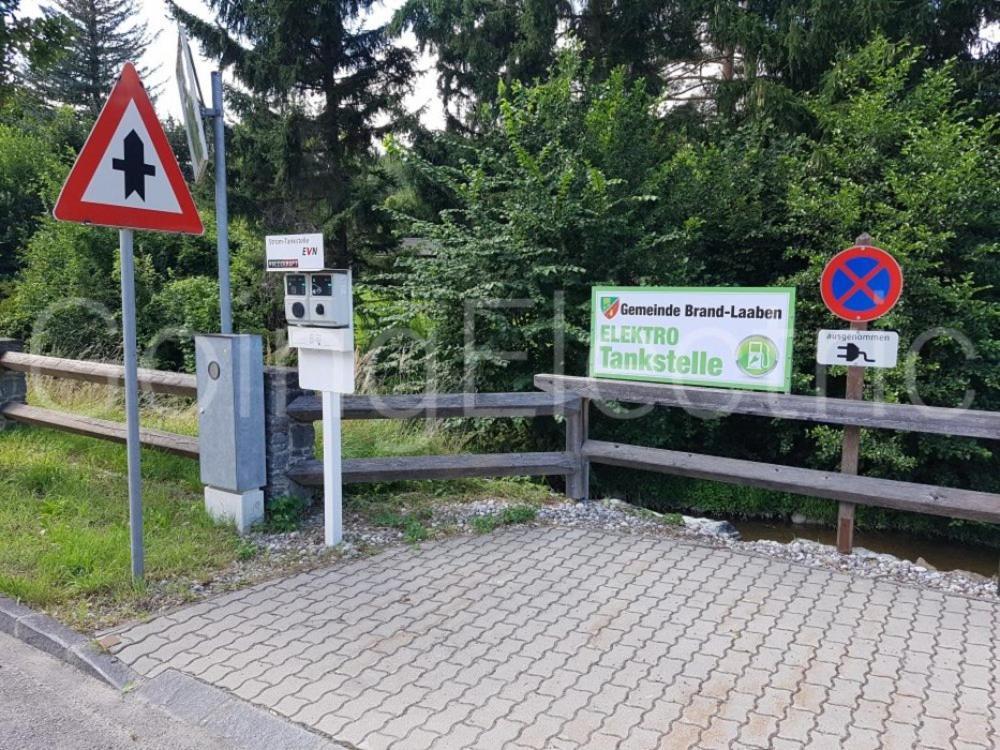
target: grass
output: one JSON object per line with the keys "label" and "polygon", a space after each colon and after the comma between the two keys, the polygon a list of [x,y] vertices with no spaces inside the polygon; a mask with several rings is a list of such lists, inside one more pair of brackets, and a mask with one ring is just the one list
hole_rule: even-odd
{"label": "grass", "polygon": [[[125,418],[122,388],[43,377],[31,377],[29,381],[29,403],[36,406],[114,421],[121,421]],[[141,393],[140,397],[143,427],[160,429],[187,435],[196,435],[198,430],[197,408],[193,399],[169,395]]]}
{"label": "grass", "polygon": [[532,522],[537,516],[537,508],[529,505],[516,505],[505,508],[497,514],[476,516],[471,521],[472,528],[479,534],[490,533],[496,529],[504,526]]}
{"label": "grass", "polygon": [[[17,427],[0,432],[0,592],[47,611],[73,626],[90,629],[111,619],[123,619],[145,612],[151,599],[149,586],[135,586],[131,580],[125,452],[120,445],[46,429]],[[197,461],[143,449],[142,456],[146,582],[203,580],[251,553],[231,528],[214,523],[204,510]],[[40,406],[114,420],[122,420],[121,389],[34,377],[30,383],[29,402]],[[144,403],[142,424],[187,434],[196,434],[197,414],[190,400],[158,396]]]}
{"label": "grass", "polygon": [[[551,498],[551,491],[541,481],[525,478],[479,479],[467,478],[442,481],[429,480],[355,485],[346,488],[345,507],[362,515],[371,523],[403,529],[409,541],[420,541],[416,523],[430,518],[430,508],[443,502],[466,502],[478,499],[489,498],[527,506],[537,506]],[[367,421],[347,421],[342,424],[343,454],[348,458],[445,454],[461,452],[466,449],[460,437],[441,430],[428,430],[422,421],[408,423],[392,420],[371,420]],[[321,435],[317,434],[317,456],[322,454]]]}
{"label": "grass", "polygon": [[[238,537],[230,527],[214,523],[204,511],[198,463],[192,460],[148,450],[142,450],[143,489],[147,587],[131,584],[125,452],[120,445],[42,428],[13,427],[0,432],[0,593],[47,611],[72,626],[89,630],[143,614],[155,605],[150,588],[174,587],[183,596],[191,580],[206,580],[240,560],[248,560],[259,553],[255,545]],[[400,482],[350,487],[344,505],[376,523],[402,529],[406,540],[415,544],[431,536],[425,524],[435,503],[489,498],[537,506],[551,496],[545,485],[522,479]],[[387,419],[343,423],[344,456],[413,455],[461,451],[461,440],[423,427]],[[120,389],[37,377],[30,382],[29,403],[121,422],[124,416]],[[187,434],[197,434],[197,411],[189,399],[155,396],[143,402],[142,425]],[[272,505],[265,528],[272,531],[293,530],[301,521],[303,508],[292,500]]]}
{"label": "grass", "polygon": [[[17,428],[0,432],[0,592],[49,611],[72,625],[89,627],[99,612],[114,608],[126,616],[141,611],[147,590],[131,582],[125,456],[120,446],[44,429]],[[151,451],[142,451],[146,580],[199,579],[228,566],[239,554],[239,540],[234,531],[214,523],[204,511],[196,462]]]}

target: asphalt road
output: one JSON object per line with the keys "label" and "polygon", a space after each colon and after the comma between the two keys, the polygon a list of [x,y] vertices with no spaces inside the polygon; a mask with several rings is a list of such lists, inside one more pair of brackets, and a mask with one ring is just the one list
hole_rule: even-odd
{"label": "asphalt road", "polygon": [[0,634],[0,750],[164,750],[230,750],[237,747],[215,737],[199,727],[184,724],[172,718],[158,708],[138,699],[122,695],[117,691],[44,653],[4,634]]}

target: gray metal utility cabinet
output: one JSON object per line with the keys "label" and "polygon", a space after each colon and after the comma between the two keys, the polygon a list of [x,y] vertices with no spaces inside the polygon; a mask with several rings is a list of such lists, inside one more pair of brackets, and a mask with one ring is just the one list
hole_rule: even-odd
{"label": "gray metal utility cabinet", "polygon": [[262,342],[260,336],[213,334],[195,336],[201,480],[205,486],[206,510],[215,518],[234,522],[239,532],[244,533],[264,517],[264,496],[262,488],[266,483],[264,380]]}

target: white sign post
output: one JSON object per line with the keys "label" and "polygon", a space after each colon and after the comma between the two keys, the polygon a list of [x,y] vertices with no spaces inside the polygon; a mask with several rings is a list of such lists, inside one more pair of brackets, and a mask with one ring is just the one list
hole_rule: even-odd
{"label": "white sign post", "polygon": [[[286,276],[286,311],[301,305],[301,316],[289,318],[288,345],[298,351],[299,386],[304,389],[320,391],[322,403],[325,542],[328,547],[338,545],[343,539],[341,428],[341,395],[354,393],[355,362],[351,273],[347,270],[328,270],[320,272],[303,272],[299,266]],[[281,249],[302,247],[301,243],[277,244]],[[272,254],[269,246],[267,263],[270,269]],[[295,302],[287,299],[290,294]]]}
{"label": "white sign post", "polygon": [[597,287],[593,289],[590,370],[591,377],[689,385],[786,392],[790,389],[795,292],[793,288],[682,288],[655,287]]}
{"label": "white sign post", "polygon": [[827,365],[843,365],[857,367],[895,368],[898,360],[899,337],[897,332],[873,330],[819,330],[817,344],[817,363]]}

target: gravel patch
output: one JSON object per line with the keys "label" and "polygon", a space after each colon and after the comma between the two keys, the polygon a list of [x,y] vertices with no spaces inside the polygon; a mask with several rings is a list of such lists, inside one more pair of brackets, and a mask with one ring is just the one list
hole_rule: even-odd
{"label": "gravel patch", "polygon": [[872,578],[887,578],[902,583],[980,598],[992,601],[1000,601],[997,580],[966,571],[937,571],[891,555],[873,552],[857,546],[851,555],[840,555],[833,546],[800,539],[787,544],[764,540],[749,542],[734,542],[727,545],[733,548],[805,564]]}
{"label": "gravel patch", "polygon": [[840,555],[834,546],[799,539],[787,544],[775,541],[762,540],[745,542],[733,537],[725,527],[684,516],[685,526],[664,525],[662,516],[617,500],[607,500],[586,504],[565,503],[545,509],[538,516],[564,525],[645,532],[655,528],[660,533],[668,533],[716,546],[722,546],[738,551],[787,560],[817,568],[823,568],[871,578],[884,578],[907,584],[999,602],[998,580],[967,571],[937,571],[907,560],[857,547],[851,555]]}

